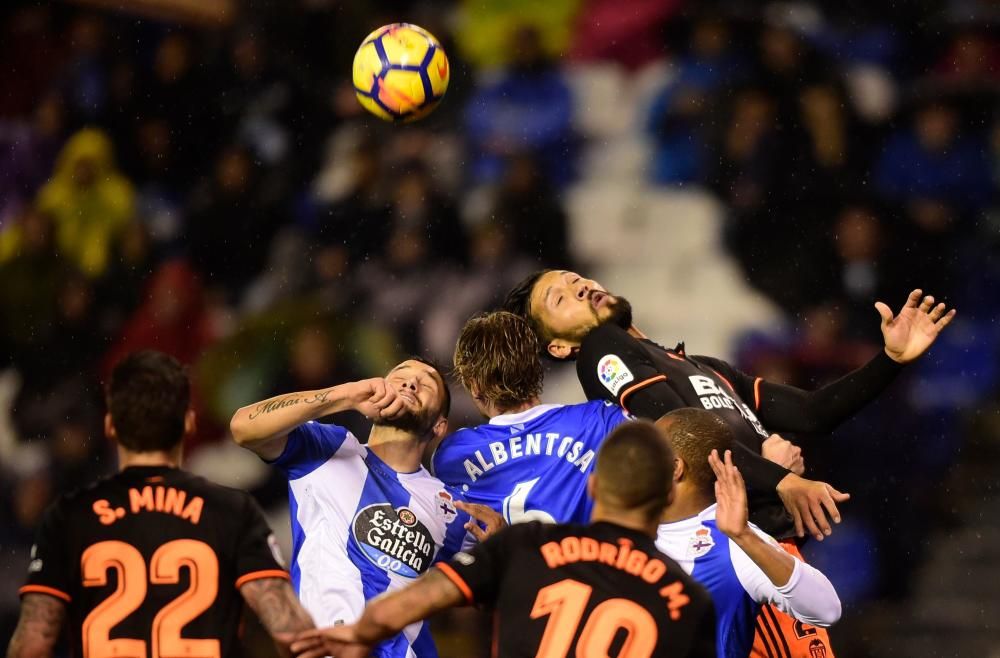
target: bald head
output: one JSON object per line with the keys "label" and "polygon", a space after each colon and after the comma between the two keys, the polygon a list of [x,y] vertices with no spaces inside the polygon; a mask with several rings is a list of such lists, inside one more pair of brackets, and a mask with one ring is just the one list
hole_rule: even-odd
{"label": "bald head", "polygon": [[598,454],[595,472],[597,483],[595,497],[600,504],[612,509],[631,512],[642,512],[650,519],[658,519],[669,500],[672,484],[674,456],[670,446],[663,432],[647,420],[622,423],[605,439]]}
{"label": "bald head", "polygon": [[696,408],[681,408],[668,413],[656,421],[656,426],[664,432],[674,452],[685,464],[684,474],[698,490],[714,496],[715,475],[707,461],[712,450],[718,450],[719,456],[723,455],[725,450],[730,449],[733,441],[731,431],[722,418],[715,414],[705,410]]}

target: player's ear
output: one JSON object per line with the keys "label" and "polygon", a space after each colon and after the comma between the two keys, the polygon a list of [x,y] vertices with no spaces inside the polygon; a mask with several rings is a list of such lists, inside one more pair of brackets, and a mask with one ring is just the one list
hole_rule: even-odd
{"label": "player's ear", "polygon": [[587,494],[592,500],[596,499],[597,482],[597,478],[596,474],[592,473],[588,478],[587,483]]}
{"label": "player's ear", "polygon": [[193,409],[189,409],[185,414],[184,423],[184,437],[191,437],[197,430],[197,419],[195,411]]}
{"label": "player's ear", "polygon": [[432,439],[439,439],[445,436],[448,431],[448,420],[444,416],[440,416],[432,427]]}
{"label": "player's ear", "polygon": [[116,442],[117,440],[117,435],[110,412],[107,412],[104,417],[104,434],[107,439]]}
{"label": "player's ear", "polygon": [[686,471],[686,465],[682,458],[676,456],[674,465],[673,482],[680,482],[684,478]]}
{"label": "player's ear", "polygon": [[579,350],[579,346],[571,343],[563,339],[556,338],[549,342],[546,348],[549,354],[553,357],[560,360],[565,360],[575,355]]}

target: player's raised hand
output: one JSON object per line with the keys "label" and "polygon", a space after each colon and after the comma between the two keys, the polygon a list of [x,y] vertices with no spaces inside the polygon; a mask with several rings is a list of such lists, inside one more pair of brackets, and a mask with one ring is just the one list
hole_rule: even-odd
{"label": "player's raised hand", "polygon": [[472,518],[463,526],[481,542],[508,525],[502,516],[491,508],[485,505],[460,501],[455,501],[455,505],[458,509],[467,513]]}
{"label": "player's raised hand", "polygon": [[299,634],[291,645],[292,654],[301,658],[322,658],[329,656],[336,658],[367,658],[370,654],[371,646],[360,641],[355,626],[336,626],[323,629],[312,629]]}
{"label": "player's raised hand", "polygon": [[836,504],[850,499],[850,494],[840,492],[827,483],[807,480],[791,472],[778,483],[777,490],[786,508],[793,518],[797,535],[803,537],[806,531],[821,542],[825,536],[832,534],[832,529],[827,518],[828,513],[835,523],[840,523],[841,517]]}
{"label": "player's raised hand", "polygon": [[717,504],[716,517],[716,524],[719,530],[731,538],[737,538],[749,530],[748,519],[748,505],[745,483],[737,467],[733,464],[731,451],[726,449],[723,462],[720,458],[717,450],[712,450],[708,460],[716,476],[715,491]]}
{"label": "player's raised hand", "polygon": [[947,326],[957,314],[955,309],[947,310],[944,303],[935,304],[934,296],[924,296],[922,290],[916,289],[911,292],[905,304],[898,315],[894,316],[889,306],[880,301],[874,305],[881,317],[881,328],[885,343],[885,351],[889,357],[901,364],[908,363],[920,357],[933,343],[943,328]]}
{"label": "player's raised hand", "polygon": [[352,383],[352,398],[353,408],[368,418],[375,420],[396,418],[406,410],[406,400],[398,394],[397,390],[383,378],[372,378]]}

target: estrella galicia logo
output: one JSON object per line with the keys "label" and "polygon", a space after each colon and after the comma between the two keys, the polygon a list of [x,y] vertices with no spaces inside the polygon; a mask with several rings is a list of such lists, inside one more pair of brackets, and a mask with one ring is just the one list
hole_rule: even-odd
{"label": "estrella galicia logo", "polygon": [[367,506],[358,511],[352,525],[354,538],[367,558],[378,567],[405,577],[415,578],[428,569],[434,551],[434,541],[430,532],[411,510],[405,507],[394,509],[390,503],[380,503]]}

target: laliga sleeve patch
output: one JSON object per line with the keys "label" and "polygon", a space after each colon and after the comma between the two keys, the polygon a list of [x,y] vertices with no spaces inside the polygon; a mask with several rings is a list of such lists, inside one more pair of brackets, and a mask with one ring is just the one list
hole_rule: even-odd
{"label": "laliga sleeve patch", "polygon": [[623,387],[634,380],[634,376],[619,357],[613,354],[608,354],[600,359],[597,366],[597,374],[600,381],[616,398]]}

